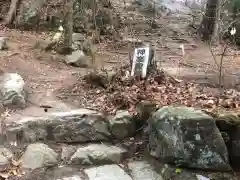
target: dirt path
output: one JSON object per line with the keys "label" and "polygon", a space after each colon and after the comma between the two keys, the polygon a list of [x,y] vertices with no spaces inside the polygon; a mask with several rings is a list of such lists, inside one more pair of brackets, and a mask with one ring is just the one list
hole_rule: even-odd
{"label": "dirt path", "polygon": [[[133,6],[129,1],[129,6],[125,10],[123,7],[123,3],[119,3],[117,9],[121,12],[123,17],[126,19],[131,15],[136,19],[136,22],[128,25],[135,30],[130,34],[135,38],[146,42],[149,42],[155,45],[157,50],[156,55],[156,60],[158,63],[159,67],[165,69],[166,71],[174,76],[206,85],[211,85],[215,87],[218,85],[219,72],[210,49],[214,52],[215,57],[219,63],[222,51],[221,47],[214,47],[210,48],[208,44],[202,43],[197,37],[193,29],[188,25],[192,23],[192,18],[191,13],[180,3],[178,3],[178,8],[175,7],[176,4],[169,4],[166,0],[165,6],[173,10],[173,12],[169,14],[158,14],[154,17],[156,21],[157,28],[150,27],[149,22],[152,18],[152,14],[141,11],[143,6]],[[234,88],[240,90],[240,60],[238,56],[240,52],[234,47],[229,47],[226,55],[223,60],[224,74],[224,86],[227,88]],[[183,55],[180,46],[184,44],[185,54]],[[124,59],[128,59],[127,54]]]}
{"label": "dirt path", "polygon": [[4,33],[9,39],[8,43],[9,49],[6,51],[1,52],[1,69],[5,72],[14,72],[18,73],[25,79],[29,93],[29,100],[28,107],[23,110],[18,110],[14,112],[10,118],[12,120],[18,120],[22,115],[27,116],[38,116],[42,115],[46,113],[39,105],[49,105],[53,107],[49,111],[64,111],[68,110],[73,107],[69,105],[62,102],[58,101],[54,94],[55,91],[60,88],[66,87],[74,83],[76,79],[71,75],[79,71],[72,67],[66,66],[61,60],[62,57],[51,53],[42,52],[33,48],[34,44],[38,39],[37,35],[27,33],[20,33],[14,30],[10,32]]}

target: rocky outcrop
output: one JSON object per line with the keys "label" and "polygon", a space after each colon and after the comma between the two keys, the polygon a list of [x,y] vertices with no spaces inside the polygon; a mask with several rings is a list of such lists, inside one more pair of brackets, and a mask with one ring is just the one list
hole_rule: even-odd
{"label": "rocky outcrop", "polygon": [[1,93],[0,98],[4,106],[10,108],[25,108],[27,105],[27,93],[25,87],[25,83],[23,79],[19,74],[15,73],[4,73],[0,78],[0,91]]}
{"label": "rocky outcrop", "polygon": [[165,106],[152,115],[152,116],[149,120],[149,150],[151,155],[155,157],[163,160],[168,163],[174,163],[181,166],[185,166],[193,168],[207,169],[222,170],[230,170],[229,162],[228,157],[228,152],[225,144],[220,132],[217,127],[213,118],[209,116],[201,111],[197,110],[187,107],[181,107]]}
{"label": "rocky outcrop", "polygon": [[[23,152],[19,162],[22,162],[20,168],[28,171],[19,179],[30,180],[38,178],[59,180],[74,179],[80,180],[84,179],[95,180],[101,179],[132,180],[158,180],[171,179],[175,180],[186,179],[200,180],[205,179],[217,180],[221,179],[226,180],[236,180],[232,173],[209,172],[205,169],[213,169],[217,171],[229,170],[226,147],[220,133],[217,128],[214,119],[201,111],[194,110],[194,108],[166,106],[155,112],[149,119],[149,148],[151,155],[164,160],[170,163],[176,163],[178,167],[165,164],[151,157],[136,161],[134,156],[127,160],[129,153],[137,156],[138,150],[132,153],[127,151],[128,147],[122,140],[114,144],[110,142],[114,136],[119,137],[111,129],[111,121],[115,118],[116,120],[121,122],[119,127],[127,129],[132,126],[130,118],[133,118],[125,111],[121,111],[112,119],[108,119],[98,112],[86,109],[80,109],[68,112],[53,113],[41,118],[25,118],[12,125],[7,125],[7,133],[9,141],[17,140],[18,147],[22,142],[30,143]],[[3,147],[0,151],[3,155],[0,159],[1,168],[7,168],[11,163],[11,159],[16,159],[11,151]],[[179,167],[180,165],[195,168],[200,168],[205,170],[190,170]],[[135,138],[128,139],[137,145],[140,141]],[[44,139],[45,144],[37,142]],[[129,133],[123,133],[122,137]],[[79,166],[81,166],[81,170],[79,172]],[[123,140],[127,142],[128,138]],[[100,141],[109,141],[104,143]],[[119,124],[117,122],[116,129]]]}
{"label": "rocky outcrop", "polygon": [[59,112],[50,114],[46,116],[35,118],[34,117],[24,118],[16,123],[14,124],[8,125],[7,131],[7,135],[11,141],[26,142],[35,142],[41,140],[46,141],[48,140],[57,142],[68,143],[78,142],[79,143],[83,142],[96,141],[102,141],[111,139],[111,134],[109,131],[109,125],[105,118],[101,113],[94,111],[86,109],[79,109],[66,112]]}

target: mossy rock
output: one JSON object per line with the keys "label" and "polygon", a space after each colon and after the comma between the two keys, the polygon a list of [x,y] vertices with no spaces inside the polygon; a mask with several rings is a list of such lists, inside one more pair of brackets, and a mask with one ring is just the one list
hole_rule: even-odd
{"label": "mossy rock", "polygon": [[230,167],[228,163],[228,154],[226,146],[220,132],[215,123],[214,119],[210,116],[199,110],[193,108],[182,106],[177,107],[173,106],[164,106],[153,114],[148,121],[149,125],[148,129],[149,133],[149,150],[151,155],[166,163],[172,163],[182,167],[186,167],[202,169],[221,170],[230,170]]}
{"label": "mossy rock", "polygon": [[212,180],[237,180],[237,179],[233,173],[221,172],[212,172],[204,171],[193,169],[189,169],[179,168],[169,165],[164,165],[161,169],[161,174],[164,179],[169,180],[188,180],[186,179],[193,180],[199,180],[201,176],[209,179]]}
{"label": "mossy rock", "polygon": [[[240,125],[240,113],[236,112],[227,112],[223,113],[217,114],[215,118],[214,118],[216,121],[218,126],[221,122],[227,124],[228,124],[232,126],[235,126]],[[222,128],[225,128],[223,127],[221,128],[221,127],[219,127],[221,132],[221,130],[223,130]]]}
{"label": "mossy rock", "polygon": [[215,118],[216,122],[216,123],[221,133],[227,147],[229,156],[230,163],[235,167],[240,165],[240,157],[239,153],[240,149],[240,113],[238,112],[226,112],[218,114]]}

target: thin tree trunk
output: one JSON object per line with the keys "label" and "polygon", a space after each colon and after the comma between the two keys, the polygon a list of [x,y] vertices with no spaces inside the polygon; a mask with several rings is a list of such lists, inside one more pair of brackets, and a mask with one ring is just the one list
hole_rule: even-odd
{"label": "thin tree trunk", "polygon": [[219,31],[221,18],[222,7],[221,9],[222,4],[222,0],[218,0],[216,15],[216,19],[214,20],[216,20],[214,24],[215,24],[214,28],[213,37],[212,39],[214,43],[218,44],[219,42],[219,37],[220,39],[219,35]]}
{"label": "thin tree trunk", "polygon": [[[93,5],[92,9],[93,15],[93,21],[95,29],[95,33],[97,33],[97,28],[96,15],[97,11],[96,13],[97,9],[97,7],[96,0],[93,0]],[[91,47],[92,54],[91,52],[92,56],[92,63],[91,63],[93,67],[94,71],[96,71],[96,66],[95,57],[95,53],[93,51],[93,47]],[[93,42],[92,40],[91,46],[93,46]]]}
{"label": "thin tree trunk", "polygon": [[5,19],[5,23],[8,25],[12,24],[13,21],[15,17],[16,13],[16,11],[18,7],[20,0],[11,0],[11,2],[7,18]]}
{"label": "thin tree trunk", "polygon": [[64,44],[66,48],[71,48],[72,46],[72,42],[73,26],[73,0],[68,0],[64,1],[67,3],[65,3],[66,11],[64,21]]}
{"label": "thin tree trunk", "polygon": [[211,40],[212,36],[213,35],[216,21],[216,12],[219,0],[208,0],[206,8],[206,12],[201,24],[201,26],[199,30],[199,32],[201,36],[202,40],[208,41]]}

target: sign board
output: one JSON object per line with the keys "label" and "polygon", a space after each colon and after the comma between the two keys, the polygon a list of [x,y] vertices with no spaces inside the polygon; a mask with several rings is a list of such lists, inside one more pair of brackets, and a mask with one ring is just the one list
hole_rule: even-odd
{"label": "sign board", "polygon": [[132,65],[131,76],[138,76],[144,78],[145,78],[147,74],[147,70],[151,60],[150,57],[150,48],[148,47],[144,47],[140,48],[136,48],[134,52],[133,60],[132,61]]}

